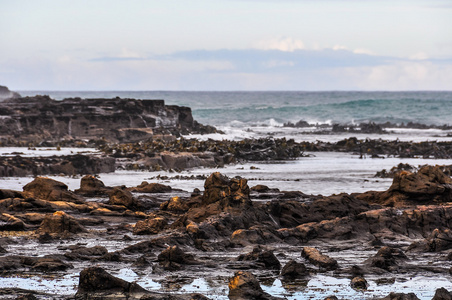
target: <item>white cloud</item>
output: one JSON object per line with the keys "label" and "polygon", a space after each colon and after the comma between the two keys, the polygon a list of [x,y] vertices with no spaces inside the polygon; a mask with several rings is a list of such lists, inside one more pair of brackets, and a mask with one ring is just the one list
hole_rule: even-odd
{"label": "white cloud", "polygon": [[268,50],[278,50],[288,52],[292,52],[296,50],[306,49],[304,44],[301,40],[292,38],[293,37],[286,37],[284,38],[274,39],[264,40],[257,43],[256,47],[257,49]]}

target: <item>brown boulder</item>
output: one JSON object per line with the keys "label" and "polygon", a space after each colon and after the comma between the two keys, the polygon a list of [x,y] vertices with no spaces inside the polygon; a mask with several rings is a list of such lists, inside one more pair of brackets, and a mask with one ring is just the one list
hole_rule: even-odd
{"label": "brown boulder", "polygon": [[156,234],[165,229],[165,228],[168,224],[168,223],[164,218],[158,217],[154,217],[156,218],[150,218],[143,221],[138,221],[135,225],[133,229],[133,234],[139,235],[152,234]]}
{"label": "brown boulder", "polygon": [[234,277],[230,278],[228,286],[229,288],[229,293],[228,295],[229,299],[233,300],[260,299],[264,300],[281,299],[272,296],[264,292],[255,276],[250,272],[243,271],[239,271],[234,274]]}
{"label": "brown boulder", "polygon": [[109,199],[108,204],[115,205],[121,205],[127,207],[125,208],[133,209],[137,208],[139,204],[137,200],[132,196],[131,192],[128,191],[120,188],[114,188],[109,194]]}
{"label": "brown boulder", "polygon": [[90,260],[94,257],[100,257],[105,255],[109,252],[108,251],[105,247],[101,246],[95,246],[90,248],[84,247],[79,247],[74,249],[70,252],[65,253],[64,256],[72,260]]}
{"label": "brown boulder", "polygon": [[108,187],[105,186],[105,184],[94,176],[90,175],[85,175],[81,180],[80,185],[80,189],[75,190],[75,193],[85,196],[107,195],[108,193],[112,188]]}
{"label": "brown boulder", "polygon": [[243,254],[239,256],[237,260],[240,261],[256,261],[256,262],[261,264],[267,269],[274,269],[278,270],[282,267],[279,261],[271,250],[267,250],[261,247],[258,246],[253,248],[253,251],[247,254]]}
{"label": "brown boulder", "polygon": [[119,278],[113,276],[100,267],[90,267],[80,271],[78,290],[75,296],[78,299],[139,299],[144,295],[148,293],[144,288],[135,283],[131,283]]}
{"label": "brown boulder", "polygon": [[452,201],[452,179],[443,172],[439,166],[422,166],[417,173],[413,173],[406,171],[399,172],[394,177],[393,182],[389,189],[385,192],[368,192],[356,196],[360,199],[369,202],[373,202],[384,205],[391,206],[403,206],[416,204],[439,203]]}
{"label": "brown boulder", "polygon": [[149,183],[145,181],[144,180],[141,184],[136,187],[129,189],[134,192],[147,193],[167,193],[172,191],[172,188],[169,186],[157,183]]}
{"label": "brown boulder", "polygon": [[216,202],[220,202],[223,206],[242,207],[253,206],[249,196],[250,190],[246,179],[237,177],[230,179],[226,176],[223,175],[218,172],[214,172],[206,180],[204,186],[205,191],[203,195],[203,205],[208,205]]}
{"label": "brown boulder", "polygon": [[189,209],[188,205],[186,201],[177,196],[173,197],[169,200],[164,202],[160,205],[160,209],[162,210],[176,212],[184,212],[188,210]]}
{"label": "brown boulder", "polygon": [[360,290],[367,290],[368,284],[366,280],[362,277],[361,276],[357,276],[352,279],[350,284],[353,289]]}
{"label": "brown boulder", "polygon": [[419,300],[419,298],[413,293],[406,293],[408,294],[402,293],[390,293],[389,295],[385,297],[380,299],[381,300]]}
{"label": "brown boulder", "polygon": [[27,184],[23,187],[24,192],[23,193],[25,197],[31,197],[51,201],[62,201],[79,203],[83,203],[83,200],[78,196],[72,192],[68,190],[67,185],[61,182],[45,177],[37,177],[31,182]]}
{"label": "brown boulder", "polygon": [[193,255],[189,255],[184,252],[177,246],[171,246],[159,253],[158,257],[159,264],[163,266],[167,270],[177,270],[181,269],[183,264],[191,264],[195,263]]}
{"label": "brown boulder", "polygon": [[0,199],[13,198],[23,198],[22,192],[17,191],[13,190],[5,189],[0,189]]}
{"label": "brown boulder", "polygon": [[323,255],[320,251],[315,248],[311,247],[304,247],[301,254],[304,257],[311,263],[319,267],[329,270],[333,270],[338,268],[338,264],[336,260],[326,255]]}
{"label": "brown boulder", "polygon": [[433,298],[431,299],[434,300],[452,300],[452,293],[451,293],[446,289],[442,287],[442,288],[437,289]]}
{"label": "brown boulder", "polygon": [[0,213],[0,231],[20,231],[25,230],[25,225],[23,221],[16,217],[5,213]]}
{"label": "brown boulder", "polygon": [[310,273],[308,273],[305,265],[294,260],[290,260],[282,269],[280,275],[284,278],[288,278],[292,279],[297,278],[301,278],[306,276]]}
{"label": "brown boulder", "polygon": [[87,230],[81,225],[79,223],[75,218],[61,211],[58,211],[52,214],[47,215],[35,233],[42,234],[48,233],[51,234],[76,233],[87,232]]}
{"label": "brown boulder", "polygon": [[375,267],[389,271],[399,268],[398,267],[399,262],[407,259],[407,257],[400,249],[392,248],[387,246],[383,246],[385,247],[380,248],[376,255],[365,261],[368,265],[369,263],[371,267]]}

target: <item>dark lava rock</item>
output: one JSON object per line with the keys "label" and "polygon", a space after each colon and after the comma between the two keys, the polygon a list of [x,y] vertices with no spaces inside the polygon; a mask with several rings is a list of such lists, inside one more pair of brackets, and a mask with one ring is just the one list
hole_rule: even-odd
{"label": "dark lava rock", "polygon": [[281,269],[281,265],[279,261],[274,254],[273,251],[264,249],[262,247],[258,246],[254,248],[253,247],[253,251],[247,254],[243,254],[239,256],[237,260],[240,261],[255,261],[264,265],[265,268],[269,269],[273,269],[277,270]]}
{"label": "dark lava rock", "polygon": [[[31,269],[35,271],[45,272],[64,271],[69,268],[70,268],[74,267],[72,265],[64,262],[59,259],[55,258],[45,257],[44,258],[32,259],[32,265]],[[28,264],[28,261],[27,263],[24,264]]]}
{"label": "dark lava rock", "polygon": [[83,202],[81,198],[75,194],[69,191],[67,185],[63,183],[49,178],[43,177],[37,177],[31,182],[27,184],[23,187],[24,192],[24,196],[31,197],[51,201],[60,201],[81,203]]}
{"label": "dark lava rock", "polygon": [[442,288],[437,289],[433,298],[431,299],[434,300],[452,300],[452,293],[451,293],[446,289],[442,287]]}
{"label": "dark lava rock", "polygon": [[30,292],[29,294],[23,295],[20,296],[15,299],[17,300],[38,300],[38,298],[32,294]]}
{"label": "dark lava rock", "polygon": [[149,183],[145,181],[144,180],[141,184],[136,187],[129,189],[134,192],[147,193],[167,193],[172,191],[172,188],[169,186],[157,183]]}
{"label": "dark lava rock", "polygon": [[282,269],[280,275],[284,277],[285,278],[291,278],[289,279],[297,278],[301,278],[306,276],[310,273],[308,273],[305,265],[294,260],[290,260]]}
{"label": "dark lava rock", "polygon": [[376,255],[366,261],[367,264],[370,264],[371,267],[375,267],[389,271],[396,269],[400,261],[408,259],[406,255],[399,249],[393,248],[387,246],[383,246],[385,247],[380,248]]}
{"label": "dark lava rock", "polygon": [[204,186],[205,190],[203,197],[203,205],[206,205],[217,202],[221,202],[223,206],[251,206],[252,203],[249,197],[250,190],[246,179],[242,178],[234,178],[230,179],[223,175],[218,172],[215,172],[210,175],[205,182]]}
{"label": "dark lava rock", "polygon": [[136,283],[130,283],[122,279],[113,276],[100,267],[90,267],[81,271],[80,273],[78,290],[75,296],[76,299],[139,299],[148,292]]}
{"label": "dark lava rock", "polygon": [[81,180],[80,185],[80,189],[75,190],[75,193],[88,197],[103,195],[108,195],[108,192],[113,189],[105,186],[105,184],[94,176],[90,175],[85,175]]}
{"label": "dark lava rock", "polygon": [[239,300],[252,299],[256,300],[260,299],[265,300],[281,299],[272,296],[264,292],[255,276],[250,272],[243,271],[239,271],[234,274],[234,277],[230,278],[228,286],[229,288],[229,292],[228,297],[232,300]]}
{"label": "dark lava rock", "polygon": [[389,295],[385,297],[380,299],[381,300],[419,300],[419,298],[413,293],[390,293]]}
{"label": "dark lava rock", "polygon": [[315,248],[311,247],[304,247],[301,254],[304,257],[311,263],[322,268],[329,270],[333,270],[337,268],[338,268],[338,264],[336,260],[326,255],[321,254],[321,252]]}
{"label": "dark lava rock", "polygon": [[163,230],[167,227],[168,223],[164,218],[158,217],[154,217],[156,218],[150,218],[142,221],[138,221],[135,225],[133,229],[133,234],[139,235],[152,234],[156,234]]}
{"label": "dark lava rock", "polygon": [[157,258],[160,264],[167,270],[177,270],[181,269],[183,264],[191,264],[195,263],[193,255],[189,255],[184,252],[177,246],[170,246],[159,254]]}
{"label": "dark lava rock", "polygon": [[366,280],[362,277],[358,276],[352,279],[350,284],[353,289],[362,290],[366,290],[368,286],[368,284]]}
{"label": "dark lava rock", "polygon": [[393,183],[387,191],[383,192],[367,192],[356,196],[360,199],[365,201],[384,205],[397,207],[416,204],[434,204],[452,201],[452,179],[443,172],[439,166],[423,166],[417,173],[413,173],[406,171],[399,172],[394,176]]}
{"label": "dark lava rock", "polygon": [[179,212],[185,212],[189,209],[188,205],[186,201],[177,196],[176,197],[172,197],[171,199],[164,202],[160,205],[160,210],[166,211]]}
{"label": "dark lava rock", "polygon": [[108,203],[112,205],[121,205],[127,207],[125,208],[133,209],[137,208],[139,204],[137,200],[132,196],[131,192],[128,191],[120,188],[114,188],[109,194],[109,201]]}
{"label": "dark lava rock", "polygon": [[74,234],[78,233],[87,232],[87,230],[81,225],[79,223],[75,218],[61,211],[56,212],[46,216],[41,225],[35,233],[42,234],[46,234],[44,233],[53,234],[74,233]]}
{"label": "dark lava rock", "polygon": [[86,247],[81,247],[73,249],[72,251],[64,254],[65,257],[72,260],[89,260],[94,258],[98,258],[107,254],[109,252],[108,251],[105,247],[101,246],[96,246],[88,248]]}

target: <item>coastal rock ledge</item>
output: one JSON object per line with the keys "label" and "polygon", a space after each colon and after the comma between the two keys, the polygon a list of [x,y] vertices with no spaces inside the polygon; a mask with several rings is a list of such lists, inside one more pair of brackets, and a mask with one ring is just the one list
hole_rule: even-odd
{"label": "coastal rock ledge", "polygon": [[60,101],[54,100],[47,96],[19,97],[15,94],[15,97],[9,97],[0,102],[0,141],[5,141],[9,139],[18,140],[28,143],[40,143],[44,141],[57,141],[78,139],[83,140],[103,140],[107,142],[134,142],[148,139],[157,136],[162,138],[192,133],[205,133],[216,132],[214,127],[201,125],[193,119],[191,108],[172,105],[165,105],[164,100],[150,100],[122,99],[118,97],[113,99],[92,99],[70,98]]}

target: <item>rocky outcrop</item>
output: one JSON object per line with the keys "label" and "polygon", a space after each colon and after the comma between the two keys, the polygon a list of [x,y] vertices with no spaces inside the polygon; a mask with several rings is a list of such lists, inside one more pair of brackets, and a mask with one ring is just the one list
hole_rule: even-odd
{"label": "rocky outcrop", "polygon": [[0,121],[0,137],[7,138],[18,138],[22,140],[33,142],[47,140],[55,141],[73,139],[87,139],[129,142],[141,141],[160,134],[174,135],[215,131],[213,128],[204,126],[194,121],[190,108],[171,105],[165,105],[164,100],[142,100],[117,98],[113,99],[87,99],[73,98],[56,101],[47,96],[36,96],[4,100],[0,105],[1,116]]}
{"label": "rocky outcrop", "polygon": [[8,99],[15,98],[19,98],[20,96],[20,94],[16,92],[11,91],[5,86],[1,86],[0,84],[0,102],[5,100]]}
{"label": "rocky outcrop", "polygon": [[319,267],[329,270],[333,270],[337,268],[338,268],[338,264],[336,260],[328,256],[323,254],[318,250],[316,248],[310,247],[304,247],[302,251],[302,256],[306,258],[309,262]]}
{"label": "rocky outcrop", "polygon": [[266,300],[270,300],[283,299],[274,297],[263,291],[258,281],[254,275],[250,272],[242,271],[237,271],[233,277],[229,279],[229,292],[228,297],[232,300],[258,299]]}
{"label": "rocky outcrop", "polygon": [[67,185],[61,182],[45,177],[38,177],[23,187],[24,193],[23,191],[24,196],[28,197],[32,197],[45,200],[52,201],[78,202],[82,202],[82,198],[70,191],[69,192]]}

